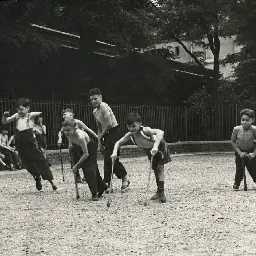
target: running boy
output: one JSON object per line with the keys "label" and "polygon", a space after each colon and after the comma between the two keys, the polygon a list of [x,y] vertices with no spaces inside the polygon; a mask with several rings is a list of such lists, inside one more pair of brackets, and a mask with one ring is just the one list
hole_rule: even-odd
{"label": "running boy", "polygon": [[[91,134],[94,138],[98,139],[98,137],[96,133],[84,124],[81,120],[75,119],[74,118],[74,113],[72,109],[66,108],[68,109],[63,110],[62,113],[64,121],[69,120],[73,120],[76,122],[77,128],[83,130],[89,134]],[[62,127],[58,134],[58,138],[59,138],[57,143],[60,148],[62,143],[63,128]],[[86,181],[85,176],[82,180],[78,170],[78,172],[76,172],[77,178],[77,183],[81,183],[82,181]],[[71,169],[72,167],[72,161],[71,163]],[[69,149],[71,146],[72,145],[69,145]]]}
{"label": "running boy", "polygon": [[100,175],[97,163],[97,147],[96,143],[91,140],[86,132],[79,129],[77,127],[76,121],[73,119],[64,121],[63,126],[63,132],[67,137],[71,146],[70,150],[72,159],[74,163],[73,170],[75,173],[78,172],[79,168],[82,168],[85,177],[92,195],[92,200],[96,202],[103,193],[108,186],[103,181]]}
{"label": "running boy", "polygon": [[[92,104],[95,109],[93,110],[93,114],[97,124],[98,130],[98,147],[99,151],[104,146],[104,154],[103,152],[104,160],[104,181],[110,186],[111,175],[112,169],[112,164],[111,155],[113,151],[116,141],[121,138],[121,132],[119,127],[115,116],[110,107],[106,103],[102,101],[102,96],[101,92],[99,88],[94,88],[89,91],[90,99]],[[122,180],[121,192],[125,192],[128,187],[130,183],[127,177],[127,173],[124,167],[117,156],[115,163],[113,172],[119,179],[123,179]],[[108,189],[105,193],[109,193]]]}
{"label": "running boy", "polygon": [[156,180],[157,187],[157,191],[155,195],[150,200],[155,200],[159,199],[160,202],[165,203],[166,201],[166,197],[164,191],[164,164],[165,164],[171,161],[171,158],[168,150],[167,145],[164,139],[164,132],[161,130],[142,126],[142,122],[141,118],[139,114],[135,112],[128,113],[127,122],[127,127],[129,132],[124,135],[120,140],[116,142],[113,152],[111,156],[114,161],[118,155],[118,149],[125,143],[131,139],[133,143],[140,147],[144,149],[150,161],[153,156],[153,160],[152,167],[154,171]]}
{"label": "running boy", "polygon": [[234,127],[233,132],[231,138],[231,143],[235,151],[235,159],[236,167],[235,182],[233,186],[233,190],[238,190],[241,182],[243,178],[242,159],[244,159],[244,163],[254,182],[256,183],[256,162],[255,158],[256,154],[256,151],[253,145],[253,143],[256,137],[256,126],[251,125],[254,121],[254,111],[249,109],[244,109],[240,111],[241,125]]}
{"label": "running boy", "polygon": [[34,123],[34,118],[42,113],[40,112],[30,112],[30,100],[22,98],[17,101],[17,113],[9,117],[9,112],[4,112],[2,119],[3,124],[9,123],[14,121],[16,122],[15,141],[16,148],[23,163],[28,172],[32,175],[36,182],[36,187],[39,192],[42,188],[41,179],[50,181],[53,190],[57,189],[53,182],[53,176],[51,171],[44,157],[42,152],[38,149],[36,141],[34,135],[33,131]]}

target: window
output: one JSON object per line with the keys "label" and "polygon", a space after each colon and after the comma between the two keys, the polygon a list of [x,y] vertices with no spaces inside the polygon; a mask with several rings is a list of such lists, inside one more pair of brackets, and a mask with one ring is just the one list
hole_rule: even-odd
{"label": "window", "polygon": [[179,46],[176,46],[175,49],[175,56],[178,57],[180,56],[180,50]]}

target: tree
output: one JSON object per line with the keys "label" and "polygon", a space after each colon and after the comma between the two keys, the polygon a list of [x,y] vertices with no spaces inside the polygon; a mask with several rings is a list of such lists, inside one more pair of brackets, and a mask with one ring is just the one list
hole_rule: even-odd
{"label": "tree", "polygon": [[169,40],[171,39],[177,41],[194,60],[196,64],[203,68],[204,56],[199,53],[199,57],[184,45],[183,40],[190,41],[199,46],[210,49],[214,57],[214,68],[216,79],[219,79],[220,63],[219,57],[220,49],[220,37],[224,37],[224,38],[232,36],[235,32],[232,19],[230,19],[230,10],[234,7],[235,2],[231,0],[163,0],[159,1],[161,12],[163,20],[163,28],[161,31],[164,39]]}
{"label": "tree", "polygon": [[238,29],[238,33],[236,43],[241,46],[241,51],[235,54],[231,55],[226,58],[225,62],[232,63],[236,65],[235,72],[235,90],[239,97],[242,102],[247,101],[256,101],[256,37],[255,33],[256,15],[256,2],[248,0],[242,0],[237,2],[237,4],[233,10],[235,18],[236,25]]}

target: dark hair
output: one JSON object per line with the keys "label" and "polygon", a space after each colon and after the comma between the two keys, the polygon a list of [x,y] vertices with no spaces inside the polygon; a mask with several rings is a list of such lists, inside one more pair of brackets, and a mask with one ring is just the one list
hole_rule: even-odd
{"label": "dark hair", "polygon": [[73,110],[69,108],[62,110],[62,114],[66,113],[67,112],[72,112],[70,113],[74,114]]}
{"label": "dark hair", "polygon": [[39,123],[39,118],[43,118],[41,113],[40,115],[39,115],[35,117],[35,122],[34,120],[35,124],[37,124]]}
{"label": "dark hair", "polygon": [[63,122],[63,127],[70,127],[75,128],[76,127],[76,123],[74,119],[70,119],[72,120],[67,120]]}
{"label": "dark hair", "polygon": [[135,123],[133,122],[142,122],[141,117],[139,114],[140,113],[134,112],[130,112],[127,117],[127,125],[131,125]]}
{"label": "dark hair", "polygon": [[98,95],[102,95],[102,94],[99,88],[94,88],[90,90],[89,91],[89,96]]}
{"label": "dark hair", "polygon": [[246,115],[250,118],[254,119],[255,115],[254,111],[250,109],[244,109],[240,111],[240,117],[243,117],[241,116]]}
{"label": "dark hair", "polygon": [[8,129],[6,125],[2,125],[0,128],[0,132],[4,131],[8,131]]}
{"label": "dark hair", "polygon": [[19,98],[16,102],[16,106],[17,108],[21,106],[26,107],[30,106],[30,100],[25,98]]}

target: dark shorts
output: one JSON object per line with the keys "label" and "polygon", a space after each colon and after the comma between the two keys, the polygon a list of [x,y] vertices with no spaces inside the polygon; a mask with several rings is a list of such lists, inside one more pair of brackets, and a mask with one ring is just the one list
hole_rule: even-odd
{"label": "dark shorts", "polygon": [[[172,161],[168,147],[165,141],[164,141],[160,143],[158,149],[159,152],[154,156],[153,163],[153,169],[157,169],[155,168],[159,165],[163,165],[168,163]],[[152,150],[150,149],[144,149],[150,161],[152,156],[150,152]]]}

